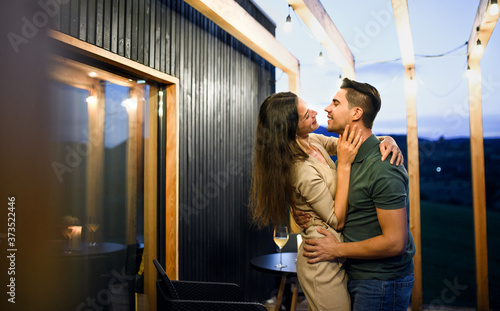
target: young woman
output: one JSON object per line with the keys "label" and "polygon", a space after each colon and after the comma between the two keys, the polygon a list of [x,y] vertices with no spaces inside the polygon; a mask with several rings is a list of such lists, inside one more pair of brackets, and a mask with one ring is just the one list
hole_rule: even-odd
{"label": "young woman", "polygon": [[[314,239],[321,238],[315,227],[322,226],[332,232],[341,242],[342,238],[340,232],[343,228],[348,205],[347,200],[351,164],[359,149],[361,138],[354,129],[345,132],[337,138],[310,133],[319,128],[315,117],[317,113],[307,108],[305,102],[290,91],[271,95],[262,104],[259,113],[253,159],[253,172],[250,199],[254,222],[261,226],[289,224],[289,212],[286,205],[290,205],[311,215],[311,219],[307,229],[301,231],[302,239]],[[344,260],[337,260],[330,262],[322,262],[312,265],[307,263],[301,246],[297,258],[297,272],[299,280],[308,301],[309,310],[350,310],[350,300],[347,290],[347,277],[342,266]],[[381,152],[388,154],[399,150],[393,139],[389,137],[389,141],[381,143]],[[335,153],[338,159],[337,167],[330,157]]]}

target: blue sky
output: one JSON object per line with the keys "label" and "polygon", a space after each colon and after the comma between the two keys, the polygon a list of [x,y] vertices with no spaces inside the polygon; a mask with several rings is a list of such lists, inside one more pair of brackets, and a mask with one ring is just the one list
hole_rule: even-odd
{"label": "blue sky", "polygon": [[[467,67],[466,44],[471,32],[479,1],[465,0],[408,0],[413,42],[416,58],[418,131],[419,137],[437,139],[442,136],[447,138],[469,137],[468,87],[465,72]],[[406,134],[406,104],[403,87],[404,70],[400,57],[399,45],[390,0],[356,1],[322,0],[323,5],[350,48],[355,58],[357,80],[370,83],[379,89],[382,97],[382,107],[373,129],[375,133]],[[315,64],[319,51],[326,52],[295,13],[291,11],[293,29],[291,33],[283,32],[283,25],[289,10],[287,0],[254,0],[276,24],[276,38],[300,61],[301,79],[301,96],[311,108],[317,110],[320,125],[326,126],[326,114],[323,110],[334,96],[339,75],[342,71],[326,57],[326,63],[322,66]],[[484,137],[500,137],[500,30],[495,29],[481,59]],[[287,75],[276,69],[277,91],[288,91]],[[445,57],[425,57],[444,53],[456,49]]]}

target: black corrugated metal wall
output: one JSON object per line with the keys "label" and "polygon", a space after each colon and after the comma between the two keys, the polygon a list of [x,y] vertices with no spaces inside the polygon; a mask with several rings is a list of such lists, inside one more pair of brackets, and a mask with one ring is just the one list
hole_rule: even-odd
{"label": "black corrugated metal wall", "polygon": [[[257,232],[249,226],[247,209],[251,150],[258,107],[265,97],[274,92],[275,68],[183,1],[129,0],[72,0],[60,6],[60,12],[51,21],[52,28],[179,78],[180,82],[179,136],[180,140],[179,169],[180,278],[186,280],[197,280],[235,282],[241,285],[245,291],[247,299],[265,299],[273,285],[273,278],[252,270],[249,264],[251,257],[274,251],[271,232]],[[275,26],[248,0],[236,1],[273,33]]]}

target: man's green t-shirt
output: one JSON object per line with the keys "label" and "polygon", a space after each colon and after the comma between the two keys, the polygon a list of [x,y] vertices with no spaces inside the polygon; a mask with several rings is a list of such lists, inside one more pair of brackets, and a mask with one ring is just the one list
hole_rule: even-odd
{"label": "man's green t-shirt", "polygon": [[[390,155],[385,161],[381,161],[381,155],[379,147],[380,141],[373,135],[363,142],[353,163],[351,169],[348,201],[349,207],[343,232],[344,236],[344,242],[353,242],[365,240],[382,234],[377,215],[376,208],[385,209],[393,209],[406,208],[409,216],[408,185],[408,175],[404,166],[398,166],[390,164]],[[405,252],[403,255],[379,259],[357,259],[347,258],[347,271],[350,278],[355,279],[365,279],[392,280],[402,278],[413,272],[413,262],[412,258],[415,253],[414,241],[408,229],[408,238]]]}

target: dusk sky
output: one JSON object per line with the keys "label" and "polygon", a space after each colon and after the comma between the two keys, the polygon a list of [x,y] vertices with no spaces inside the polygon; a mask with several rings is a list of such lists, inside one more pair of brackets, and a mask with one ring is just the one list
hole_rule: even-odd
{"label": "dusk sky", "polygon": [[[442,136],[449,138],[470,136],[469,126],[468,89],[465,73],[467,68],[467,43],[479,4],[479,0],[408,0],[410,19],[416,63],[418,136],[423,138],[438,139]],[[391,0],[357,1],[323,0],[323,5],[348,45],[355,58],[356,80],[372,84],[381,92],[382,107],[373,127],[374,133],[406,134],[406,103],[404,93],[404,68],[400,59],[400,53]],[[335,94],[337,82],[341,71],[339,67],[325,57],[326,63],[320,67],[316,62],[320,50],[326,56],[325,50],[295,13],[291,10],[293,29],[290,33],[284,33],[283,27],[289,8],[286,0],[254,0],[276,24],[276,38],[300,61],[301,85],[301,96],[311,108],[319,112],[317,119],[320,125],[326,126],[326,114],[324,110]],[[495,28],[481,60],[482,80],[482,101],[484,137],[500,137],[500,31]],[[276,69],[277,91],[288,91],[288,76]],[[442,57],[434,56],[454,51]]]}

